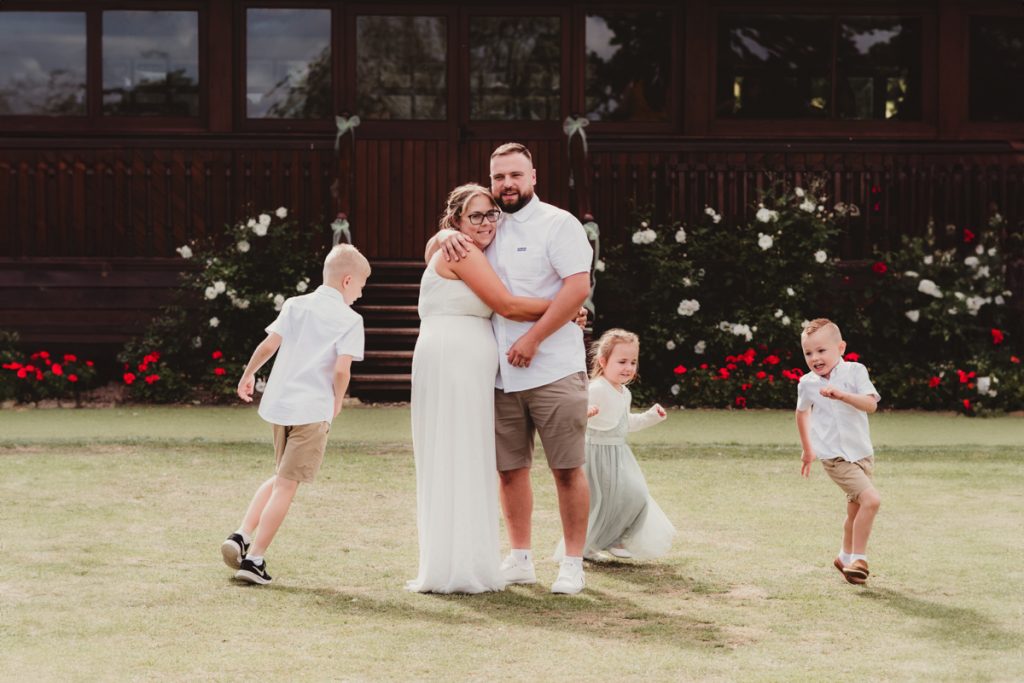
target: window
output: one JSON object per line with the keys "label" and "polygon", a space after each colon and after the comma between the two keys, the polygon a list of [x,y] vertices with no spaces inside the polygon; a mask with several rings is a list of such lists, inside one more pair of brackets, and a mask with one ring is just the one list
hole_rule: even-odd
{"label": "window", "polygon": [[814,119],[921,120],[921,77],[922,34],[920,20],[901,17],[781,15],[722,15],[719,27],[718,66],[716,89],[717,113],[720,118],[774,119]]}
{"label": "window", "polygon": [[975,121],[995,122],[1024,121],[1024,43],[1024,19],[1004,17],[972,17],[970,28],[970,118]]}
{"label": "window", "polygon": [[246,36],[246,114],[248,118],[293,119],[324,119],[332,114],[331,27],[331,11],[315,9],[249,9],[247,13]]}
{"label": "window", "polygon": [[0,24],[0,100],[0,115],[81,116],[86,115],[86,14],[82,12],[3,12]]}
{"label": "window", "polygon": [[555,120],[560,119],[561,63],[561,20],[557,17],[534,17],[471,17],[469,30],[470,118],[474,120]]}
{"label": "window", "polygon": [[671,54],[672,24],[671,17],[663,12],[651,12],[643,14],[587,14],[585,22],[586,52],[586,75],[585,96],[586,116],[593,121],[667,121],[669,117],[669,92],[671,81]]}
{"label": "window", "polygon": [[199,113],[199,84],[198,13],[184,11],[107,11],[102,13],[103,23],[102,49],[103,53],[103,115],[139,116],[196,117]]}
{"label": "window", "polygon": [[368,119],[443,120],[447,118],[447,23],[445,17],[407,16],[358,16],[356,26],[357,110],[361,117]]}

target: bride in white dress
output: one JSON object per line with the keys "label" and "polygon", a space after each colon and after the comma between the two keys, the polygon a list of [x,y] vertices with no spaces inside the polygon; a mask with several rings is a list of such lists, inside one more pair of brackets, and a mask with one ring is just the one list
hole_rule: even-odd
{"label": "bride in white dress", "polygon": [[418,309],[421,323],[412,364],[412,430],[416,469],[419,570],[416,578],[406,584],[410,591],[441,593],[476,593],[501,590],[505,587],[500,571],[499,515],[493,408],[498,356],[490,321],[493,310],[510,319],[537,320],[547,308],[549,301],[511,296],[480,251],[491,243],[500,213],[487,188],[473,184],[457,187],[450,195],[439,227],[461,231],[473,240],[469,255],[457,262],[446,262],[439,252],[430,259],[421,280]]}

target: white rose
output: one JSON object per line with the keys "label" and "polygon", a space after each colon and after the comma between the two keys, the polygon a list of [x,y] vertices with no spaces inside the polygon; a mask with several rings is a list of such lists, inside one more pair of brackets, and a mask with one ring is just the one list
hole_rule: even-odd
{"label": "white rose", "polygon": [[694,347],[694,352],[699,355],[704,355],[706,348],[706,342],[702,340],[696,343]]}
{"label": "white rose", "polygon": [[715,214],[712,219],[714,224],[719,224],[722,218],[720,214]]}
{"label": "white rose", "polygon": [[258,218],[258,222],[266,226],[269,226],[271,222],[271,217],[267,214],[260,214]]}
{"label": "white rose", "polygon": [[215,328],[219,326],[220,322],[218,318],[214,317],[209,320],[209,326]]}
{"label": "white rose", "polygon": [[805,199],[805,201],[800,204],[799,208],[804,211],[810,213],[815,213],[817,206],[813,200],[809,199]]}
{"label": "white rose", "polygon": [[604,261],[598,258],[595,263],[594,270],[598,272],[604,272],[606,267]]}
{"label": "white rose", "polygon": [[782,318],[784,315],[784,311],[781,309],[777,309],[774,314],[774,317],[778,318]]}
{"label": "white rose", "polygon": [[979,263],[979,259],[975,256],[969,256],[964,259],[964,264],[970,267],[974,268],[978,267]]}
{"label": "white rose", "polygon": [[788,327],[790,325],[791,319],[787,316],[783,316],[781,320],[781,322],[783,325]]}
{"label": "white rose", "polygon": [[773,244],[773,238],[769,235],[759,233],[758,239],[758,243],[759,247],[763,250],[767,250],[771,248]]}
{"label": "white rose", "polygon": [[990,274],[990,270],[989,266],[982,266],[977,269],[973,279],[987,278]]}
{"label": "white rose", "polygon": [[692,281],[689,277],[684,277],[681,283],[685,286],[683,287],[688,287],[692,286]]}
{"label": "white rose", "polygon": [[805,191],[800,187],[796,187],[795,186],[794,191],[795,196],[799,198],[803,198],[805,195]]}
{"label": "white rose", "polygon": [[192,339],[191,344],[193,348],[200,348],[202,345],[202,341],[201,337],[197,336]]}
{"label": "white rose", "polygon": [[987,252],[990,257],[994,257],[997,253],[997,249],[995,247],[991,247]]}
{"label": "white rose", "polygon": [[677,309],[677,313],[682,316],[689,317],[695,314],[700,309],[700,305],[698,301],[691,299],[683,299],[680,303]]}
{"label": "white rose", "polygon": [[714,216],[716,215],[716,211],[712,208],[708,206],[709,207],[705,207],[705,214],[713,217]]}
{"label": "white rose", "polygon": [[678,395],[680,392],[680,386],[677,384],[675,384],[670,387],[670,391],[673,396]]}
{"label": "white rose", "polygon": [[942,298],[943,294],[937,285],[931,279],[921,279],[918,286],[918,291],[927,295],[937,298]]}
{"label": "white rose", "polygon": [[237,298],[232,301],[233,305],[240,309],[247,309],[251,303],[246,299]]}
{"label": "white rose", "polygon": [[282,308],[285,301],[285,298],[282,294],[278,294],[273,297],[273,301],[275,309],[275,311],[280,311]]}
{"label": "white rose", "polygon": [[919,310],[910,310],[905,313],[907,318],[913,322],[917,323],[920,317],[920,313]]}
{"label": "white rose", "polygon": [[288,214],[288,210],[283,206],[278,208],[275,212],[275,214],[278,218],[282,219],[286,218]]}
{"label": "white rose", "polygon": [[666,349],[671,351],[676,349],[676,343],[672,340],[670,340],[666,342]]}
{"label": "white rose", "polygon": [[210,286],[205,289],[204,294],[206,299],[211,300],[215,299],[217,297],[218,293],[214,287]]}
{"label": "white rose", "polygon": [[255,390],[260,393],[264,393],[267,383],[263,378],[257,378],[255,384]]}
{"label": "white rose", "polygon": [[640,227],[646,229],[649,227],[649,223],[646,221],[641,221],[640,226]]}
{"label": "white rose", "polygon": [[779,216],[778,212],[762,207],[756,212],[756,219],[761,222],[766,223],[777,221]]}
{"label": "white rose", "polygon": [[793,288],[791,287],[787,287],[786,290],[787,295],[791,296],[795,296],[795,292]]}
{"label": "white rose", "polygon": [[976,377],[976,388],[979,394],[986,394],[990,391],[991,387],[991,378],[987,376],[981,377]]}
{"label": "white rose", "polygon": [[224,293],[226,290],[226,282],[219,280],[213,283],[213,286],[217,293]]}
{"label": "white rose", "polygon": [[907,277],[918,278],[919,274],[915,271],[911,271],[909,270],[904,272],[904,276]]}
{"label": "white rose", "polygon": [[930,265],[933,263],[934,259],[935,258],[931,255],[927,255],[923,257],[923,263],[926,265]]}
{"label": "white rose", "polygon": [[679,244],[686,243],[687,235],[684,229],[680,227],[675,234],[675,239]]}
{"label": "white rose", "polygon": [[246,226],[249,228],[253,228],[258,224],[256,220],[252,218],[251,218],[247,221]]}
{"label": "white rose", "polygon": [[732,323],[725,321],[721,321],[718,325],[718,329],[722,331],[729,331],[732,327]]}
{"label": "white rose", "polygon": [[984,254],[985,250],[983,245],[979,244],[980,245],[977,245],[975,249],[975,253],[980,256]]}
{"label": "white rose", "polygon": [[236,247],[239,252],[244,253],[249,252],[251,245],[247,240],[241,240],[237,243]]}
{"label": "white rose", "polygon": [[266,235],[268,231],[268,226],[260,223],[256,223],[252,228],[253,233],[257,236],[261,237]]}
{"label": "white rose", "polygon": [[1005,301],[1005,300],[1002,295],[996,295],[994,298],[994,302],[995,304],[1000,306],[1004,305]]}
{"label": "white rose", "polygon": [[817,263],[825,263],[828,257],[827,253],[823,250],[819,250],[813,255]]}
{"label": "white rose", "polygon": [[182,258],[187,259],[191,258],[194,255],[191,249],[188,245],[184,245],[184,246],[177,248],[176,251]]}
{"label": "white rose", "polygon": [[298,282],[296,286],[296,290],[301,293],[307,291],[308,287],[308,280],[303,280]]}

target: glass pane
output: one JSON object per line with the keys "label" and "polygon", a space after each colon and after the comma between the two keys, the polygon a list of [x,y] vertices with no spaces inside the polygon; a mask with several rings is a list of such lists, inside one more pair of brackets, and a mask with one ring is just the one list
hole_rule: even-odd
{"label": "glass pane", "polygon": [[615,121],[668,121],[668,91],[671,80],[671,54],[672,24],[670,16],[662,12],[649,12],[644,14],[588,15],[586,21],[586,103],[587,117],[592,120]]}
{"label": "glass pane", "polygon": [[840,18],[837,58],[837,112],[840,117],[850,119],[921,120],[921,26],[919,20],[894,17],[875,17],[861,16]]}
{"label": "glass pane", "polygon": [[970,64],[970,119],[980,121],[1024,121],[1024,19],[1005,17],[972,17],[971,24]]}
{"label": "glass pane", "polygon": [[248,118],[324,119],[332,114],[331,30],[331,11],[308,9],[248,9],[247,14],[246,105]]}
{"label": "glass pane", "polygon": [[560,76],[561,54],[560,18],[556,17],[473,17],[470,21],[470,117],[475,120],[558,120],[560,116]]}
{"label": "glass pane", "polygon": [[84,115],[86,111],[86,14],[77,12],[0,12],[0,115]]}
{"label": "glass pane", "polygon": [[198,13],[187,11],[105,11],[103,15],[103,114],[135,116],[139,115],[193,117],[199,115],[198,22]]}
{"label": "glass pane", "polygon": [[447,31],[445,17],[378,16],[359,16],[357,22],[357,114],[366,119],[399,119],[442,120],[446,119],[447,89]]}
{"label": "glass pane", "polygon": [[826,118],[831,114],[831,89],[832,21],[827,17],[791,15],[722,15],[719,27],[717,90],[717,112],[720,117],[753,118]]}

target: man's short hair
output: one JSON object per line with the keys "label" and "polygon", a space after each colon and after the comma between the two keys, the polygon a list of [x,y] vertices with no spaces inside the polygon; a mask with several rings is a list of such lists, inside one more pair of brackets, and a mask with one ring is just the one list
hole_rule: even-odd
{"label": "man's short hair", "polygon": [[371,270],[370,264],[363,254],[354,246],[350,244],[340,244],[333,247],[324,260],[323,273],[324,282],[342,278],[348,275],[362,275],[369,277]]}
{"label": "man's short hair", "polygon": [[826,318],[819,318],[811,321],[805,325],[801,334],[801,338],[805,339],[822,329],[827,329],[834,335],[837,340],[842,341],[841,331],[835,323]]}
{"label": "man's short hair", "polygon": [[497,157],[515,154],[522,154],[532,163],[532,156],[528,148],[524,144],[513,142],[509,142],[501,145],[493,151],[490,158],[493,159]]}

